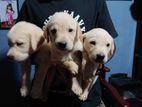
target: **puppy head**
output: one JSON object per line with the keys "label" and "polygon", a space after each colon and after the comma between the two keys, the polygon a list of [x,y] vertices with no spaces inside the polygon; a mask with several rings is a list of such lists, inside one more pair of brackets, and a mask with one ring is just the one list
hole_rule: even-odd
{"label": "puppy head", "polygon": [[7,55],[10,59],[20,62],[26,60],[32,53],[36,51],[36,50],[43,41],[44,41],[43,32],[42,30],[33,24],[26,22],[23,21],[19,22],[12,27],[8,33],[8,43],[10,48],[9,49]]}
{"label": "puppy head", "polygon": [[110,35],[106,30],[100,28],[96,28],[96,29],[91,30],[83,35],[85,36],[84,40],[84,48],[88,55],[90,60],[93,61],[97,62],[98,63],[106,63],[111,59],[114,54],[115,48],[115,44],[113,39]]}
{"label": "puppy head", "polygon": [[81,48],[83,47],[79,46],[81,47],[77,46],[81,43],[81,37],[83,37],[80,29],[78,23],[74,20],[72,16],[71,17],[68,13],[60,12],[56,12],[49,21],[49,22],[44,32],[46,39],[51,41],[53,47],[61,51],[69,51],[74,49],[75,47],[78,51],[80,47]]}

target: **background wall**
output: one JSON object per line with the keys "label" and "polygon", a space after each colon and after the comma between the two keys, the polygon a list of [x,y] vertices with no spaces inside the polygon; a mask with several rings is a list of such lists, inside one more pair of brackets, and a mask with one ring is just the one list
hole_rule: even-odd
{"label": "background wall", "polygon": [[108,6],[109,10],[110,13],[116,29],[119,35],[115,40],[116,44],[116,51],[115,55],[111,61],[107,64],[111,69],[111,72],[106,76],[108,77],[113,73],[126,73],[130,76],[132,75],[133,59],[134,47],[136,28],[136,23],[133,19],[130,12],[130,7],[132,3],[132,1],[107,1]]}
{"label": "background wall", "polygon": [[[133,56],[134,46],[135,36],[136,22],[132,19],[129,8],[132,3],[132,1],[107,1],[108,7],[113,21],[119,36],[115,39],[117,48],[115,55],[113,58],[107,65],[108,66],[111,68],[111,72],[107,74],[107,78],[108,77],[113,73],[124,72],[129,74],[130,77],[132,73],[133,60]],[[7,38],[7,34],[8,30],[0,30],[0,86],[1,84],[0,91],[0,98],[2,98],[1,102],[5,101],[12,102],[18,104],[18,102],[21,102],[19,92],[19,84],[20,76],[19,69],[20,71],[19,65],[18,63],[12,62],[7,59],[6,55],[8,48]],[[20,8],[24,0],[19,0],[19,6]],[[9,105],[11,104],[9,103],[8,103]]]}

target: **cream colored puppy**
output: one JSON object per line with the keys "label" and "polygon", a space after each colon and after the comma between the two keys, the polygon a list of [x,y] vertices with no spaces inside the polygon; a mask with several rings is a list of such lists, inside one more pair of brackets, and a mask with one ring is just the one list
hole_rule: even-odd
{"label": "cream colored puppy", "polygon": [[[73,17],[68,14],[69,13],[61,12],[56,12],[52,17],[44,28],[46,28],[45,29],[44,33],[49,45],[50,49],[50,62],[54,64],[59,63],[61,64],[71,72],[71,74],[75,75],[79,75],[80,68],[81,62],[76,55],[76,53],[84,51],[83,50],[83,45],[82,40],[83,38],[82,33],[80,29],[80,27]],[[82,89],[78,86],[79,84],[76,77],[77,76],[73,76],[72,81],[72,90],[75,94],[79,95],[82,93]],[[48,83],[49,85],[51,84],[49,83]]]}
{"label": "cream colored puppy", "polygon": [[[20,21],[22,22],[19,22],[12,27],[8,33],[8,43],[10,47],[8,51],[7,56],[11,59],[17,61],[21,64],[22,77],[20,78],[22,79],[21,84],[21,88],[20,90],[21,96],[25,96],[24,97],[28,95],[30,87],[30,80],[31,66],[33,63],[37,65],[36,72],[37,70],[36,74],[38,78],[45,78],[42,76],[44,76],[41,72],[46,73],[47,69],[46,65],[48,60],[46,60],[48,55],[47,43],[46,40],[43,35],[43,30],[35,25],[24,21]],[[33,84],[33,91],[32,93],[34,97],[39,95],[41,91],[42,90],[37,87],[41,87],[42,84],[38,84],[39,80],[35,80]]]}
{"label": "cream colored puppy", "polygon": [[93,29],[84,34],[85,37],[84,42],[84,48],[83,59],[84,57],[83,64],[83,77],[84,75],[83,82],[83,92],[81,96],[80,97],[81,100],[86,100],[90,91],[92,87],[95,83],[97,78],[97,76],[95,76],[96,72],[101,64],[105,64],[106,63],[111,59],[114,54],[115,48],[115,44],[113,39],[109,33],[105,30],[101,28],[96,28],[94,29]]}

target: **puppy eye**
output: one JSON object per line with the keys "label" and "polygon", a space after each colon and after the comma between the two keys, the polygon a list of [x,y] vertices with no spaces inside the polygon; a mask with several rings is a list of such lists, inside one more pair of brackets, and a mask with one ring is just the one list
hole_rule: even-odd
{"label": "puppy eye", "polygon": [[24,43],[20,42],[17,42],[16,45],[18,46],[20,46]]}
{"label": "puppy eye", "polygon": [[71,32],[74,30],[70,28],[68,31]]}
{"label": "puppy eye", "polygon": [[90,44],[95,45],[96,45],[96,42],[95,41],[91,41]]}
{"label": "puppy eye", "polygon": [[108,47],[111,45],[109,43],[105,45]]}
{"label": "puppy eye", "polygon": [[51,32],[52,34],[56,34],[57,30],[56,29],[52,29]]}

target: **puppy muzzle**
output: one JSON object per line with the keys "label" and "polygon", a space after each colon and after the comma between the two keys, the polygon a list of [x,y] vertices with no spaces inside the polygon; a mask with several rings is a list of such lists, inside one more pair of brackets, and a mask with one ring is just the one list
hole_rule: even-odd
{"label": "puppy muzzle", "polygon": [[99,63],[103,63],[104,61],[105,55],[102,53],[98,54],[97,53],[95,61]]}
{"label": "puppy muzzle", "polygon": [[10,60],[14,60],[14,56],[12,55],[7,55],[8,59]]}
{"label": "puppy muzzle", "polygon": [[67,43],[65,42],[57,42],[56,45],[58,49],[62,50],[66,50]]}

